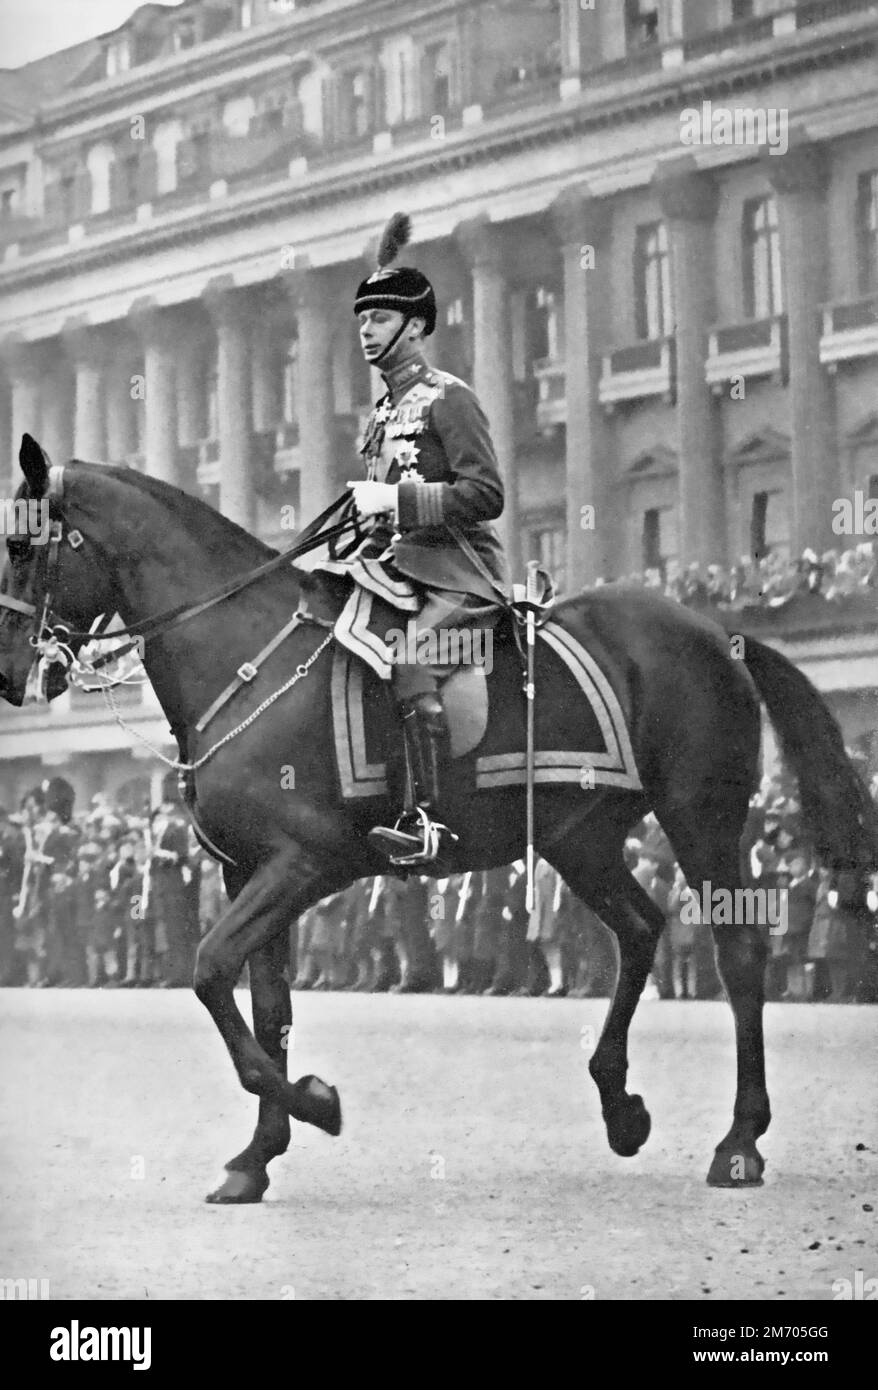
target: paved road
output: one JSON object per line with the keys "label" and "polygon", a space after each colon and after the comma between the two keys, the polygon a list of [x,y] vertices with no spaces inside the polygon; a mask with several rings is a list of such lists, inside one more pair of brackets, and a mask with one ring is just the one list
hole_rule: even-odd
{"label": "paved road", "polygon": [[272,1165],[273,1183],[261,1207],[217,1209],[201,1201],[225,1160],[242,1147],[251,1130],[256,1104],[241,1091],[207,1015],[189,992],[0,991],[0,1053],[4,1078],[0,1132],[0,1277],[49,1278],[52,1298],[561,1299],[831,1299],[836,1279],[878,1276],[875,1007],[773,1006],[767,1012],[769,1080],[775,1119],[761,1146],[768,1160],[765,1187],[745,1193],[710,1189],[703,1182],[713,1146],[728,1126],[734,1077],[731,1014],[722,1003],[642,1003],[633,1033],[631,1080],[653,1114],[653,1133],[638,1158],[622,1161],[608,1150],[586,1062],[604,1002],[328,995],[297,995],[292,1075],[313,1071],[340,1086],[346,1123],[340,1140],[297,1125],[289,1154]]}

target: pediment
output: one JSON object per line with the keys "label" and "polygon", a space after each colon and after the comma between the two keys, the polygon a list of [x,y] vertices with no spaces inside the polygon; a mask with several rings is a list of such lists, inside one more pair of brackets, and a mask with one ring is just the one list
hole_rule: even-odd
{"label": "pediment", "polygon": [[848,442],[854,444],[878,441],[878,412],[872,412],[857,424],[847,435]]}
{"label": "pediment", "polygon": [[678,469],[678,455],[674,450],[664,445],[657,445],[643,451],[635,457],[627,471],[628,479],[632,481],[647,476],[663,476],[676,473]]}
{"label": "pediment", "polygon": [[750,434],[732,449],[728,452],[728,459],[732,464],[740,465],[789,459],[791,451],[791,440],[788,434],[767,426]]}

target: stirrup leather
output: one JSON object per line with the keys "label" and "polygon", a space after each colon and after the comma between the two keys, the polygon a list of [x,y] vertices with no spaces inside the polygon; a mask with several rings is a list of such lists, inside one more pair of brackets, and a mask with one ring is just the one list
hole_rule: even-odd
{"label": "stirrup leather", "polygon": [[[368,832],[368,839],[387,856],[391,863],[397,866],[410,866],[434,863],[438,857],[445,837],[454,844],[459,838],[441,822],[433,821],[423,807],[417,806],[399,817],[393,827],[375,827]],[[399,828],[405,824],[411,824],[417,818],[417,830],[409,831]]]}

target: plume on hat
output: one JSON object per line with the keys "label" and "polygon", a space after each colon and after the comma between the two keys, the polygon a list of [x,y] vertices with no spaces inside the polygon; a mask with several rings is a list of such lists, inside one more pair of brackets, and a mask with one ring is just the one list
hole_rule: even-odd
{"label": "plume on hat", "polygon": [[377,264],[379,269],[383,268],[393,262],[402,248],[409,243],[411,235],[411,220],[407,213],[397,212],[391,217],[385,227],[380,240],[377,255]]}

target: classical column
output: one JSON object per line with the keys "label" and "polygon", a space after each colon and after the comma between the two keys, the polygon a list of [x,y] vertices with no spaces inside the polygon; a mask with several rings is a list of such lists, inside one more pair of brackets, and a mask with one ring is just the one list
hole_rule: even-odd
{"label": "classical column", "polygon": [[606,239],[611,221],[609,203],[593,198],[586,187],[571,186],[560,194],[550,209],[552,225],[562,249],[564,284],[566,436],[566,460],[567,592],[573,594],[611,572],[614,563],[613,524],[609,471],[609,427],[598,397],[602,347],[605,343],[609,294],[609,253]]}
{"label": "classical column", "polygon": [[506,493],[504,512],[495,524],[499,530],[514,579],[521,579],[522,557],[515,457],[511,339],[509,308],[509,289],[504,271],[504,254],[500,234],[485,216],[461,224],[455,233],[458,244],[472,271],[474,344],[474,388],[487,415]]}
{"label": "classical column", "polygon": [[209,334],[209,325],[194,326],[190,324],[183,340],[177,377],[178,438],[181,446],[192,447],[205,437],[206,430],[204,393],[205,385],[205,339]]}
{"label": "classical column", "polygon": [[134,413],[133,379],[136,367],[135,346],[129,334],[120,327],[112,330],[108,343],[105,377],[106,432],[106,452],[108,461],[114,464],[125,463],[128,456],[137,449]]}
{"label": "classical column", "polygon": [[41,442],[42,421],[40,403],[41,397],[40,384],[44,366],[44,343],[27,343],[15,335],[4,340],[0,349],[9,385],[9,414],[10,436],[3,451],[2,467],[10,463],[12,479],[20,481],[18,461],[22,435],[27,432]]}
{"label": "classical column", "polygon": [[676,368],[680,561],[705,565],[724,557],[726,543],[723,482],[720,458],[720,426],[719,405],[706,384],[705,375],[709,328],[715,316],[715,272],[714,227],[719,192],[711,176],[698,172],[690,155],[660,165],[653,182],[668,228],[671,251],[671,268],[676,328]]}
{"label": "classical column", "polygon": [[89,461],[105,460],[106,448],[104,417],[104,388],[105,348],[100,331],[73,319],[64,325],[62,340],[73,365],[75,380],[75,400],[73,448],[75,457]]}
{"label": "classical column", "polygon": [[[332,369],[333,290],[328,272],[314,269],[292,271],[285,278],[296,315],[298,331],[299,397],[297,401],[301,466],[300,491],[302,521],[305,525],[327,507],[340,490],[336,469],[333,378]],[[351,460],[350,478],[359,476],[355,460]]]}
{"label": "classical column", "polygon": [[75,379],[67,354],[63,351],[60,340],[47,342],[41,388],[42,414],[40,442],[53,462],[66,462],[74,455]]}
{"label": "classical column", "polygon": [[136,301],[129,313],[130,324],[142,343],[145,381],[143,407],[145,411],[144,441],[145,471],[150,475],[178,486],[182,485],[178,456],[176,390],[180,325],[174,311],[159,309],[151,299]]}
{"label": "classical column", "polygon": [[225,285],[209,284],[203,298],[217,331],[217,406],[220,464],[220,511],[247,530],[254,530],[256,514],[255,481],[251,474],[250,459],[252,444],[250,354],[251,305],[249,293]]}
{"label": "classical column", "polygon": [[819,306],[825,297],[827,232],[825,198],[829,169],[825,147],[803,141],[792,144],[785,155],[763,156],[763,164],[777,196],[783,265],[785,306],[787,314],[790,407],[792,427],[792,509],[791,546],[794,554],[812,546],[818,553],[838,540],[832,534],[832,500],[839,495],[840,481],[833,421],[833,397],[828,376],[819,361]]}

